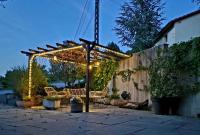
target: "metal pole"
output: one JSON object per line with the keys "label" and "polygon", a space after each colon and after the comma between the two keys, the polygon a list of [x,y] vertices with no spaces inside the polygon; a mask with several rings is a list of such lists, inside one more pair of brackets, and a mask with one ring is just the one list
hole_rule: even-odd
{"label": "metal pole", "polygon": [[89,112],[89,104],[90,100],[89,97],[90,83],[90,68],[89,70],[90,64],[90,51],[91,47],[90,49],[90,44],[87,44],[87,50],[86,48],[87,54],[87,60],[86,75],[86,105],[85,103],[86,107],[85,109],[87,109],[84,111]]}
{"label": "metal pole", "polygon": [[95,28],[94,35],[94,40],[96,44],[99,44],[99,3],[100,5],[99,0],[95,0],[95,25],[94,30]]}

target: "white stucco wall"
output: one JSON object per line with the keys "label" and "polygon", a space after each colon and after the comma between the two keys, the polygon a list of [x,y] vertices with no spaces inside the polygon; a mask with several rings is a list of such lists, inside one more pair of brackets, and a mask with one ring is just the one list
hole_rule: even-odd
{"label": "white stucco wall", "polygon": [[199,37],[200,35],[200,14],[198,14],[188,18],[176,23],[174,27],[175,27],[175,43],[181,42],[182,41],[186,41],[190,40],[195,37]]}
{"label": "white stucco wall", "polygon": [[155,46],[159,46],[165,44],[166,44],[165,38],[163,36],[155,45]]}
{"label": "white stucco wall", "polygon": [[[175,23],[173,28],[168,32],[155,44],[156,46],[161,45],[166,43],[170,45],[168,46],[174,45],[172,44],[177,43],[190,40],[193,38],[198,37],[200,37],[200,14],[198,14],[191,17],[185,19],[181,21]],[[167,35],[167,42],[165,36],[165,35]]]}
{"label": "white stucco wall", "polygon": [[167,34],[167,44],[169,44],[169,46],[173,45],[176,41],[176,35],[177,37],[176,32],[176,27],[173,27]]}

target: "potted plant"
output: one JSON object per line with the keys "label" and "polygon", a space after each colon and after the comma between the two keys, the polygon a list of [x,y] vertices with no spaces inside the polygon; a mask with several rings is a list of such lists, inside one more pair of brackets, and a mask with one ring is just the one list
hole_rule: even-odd
{"label": "potted plant", "polygon": [[130,92],[125,91],[124,90],[121,94],[122,99],[126,100],[130,100],[131,99],[131,95]]}
{"label": "potted plant", "polygon": [[174,69],[173,60],[169,55],[164,55],[164,53],[161,54],[163,55],[159,54],[157,57],[152,63],[149,69],[150,82],[150,86],[149,88],[151,95],[152,105],[152,109],[155,114],[159,114],[164,115],[164,114],[168,115],[169,114],[174,114],[172,115],[178,114],[178,111],[180,100],[184,93],[183,89],[179,83],[178,72]]}
{"label": "potted plant", "polygon": [[60,104],[61,100],[60,97],[56,96],[48,96],[44,99],[43,100],[43,106],[48,109],[56,109],[60,108]]}
{"label": "potted plant", "polygon": [[33,106],[33,102],[32,102],[30,97],[26,96],[21,99],[23,100],[20,100],[16,101],[16,105],[19,107],[26,108],[31,108],[29,107]]}
{"label": "potted plant", "polygon": [[41,106],[43,101],[43,97],[40,95],[35,95],[37,96],[33,96],[31,99],[32,102],[34,106]]}
{"label": "potted plant", "polygon": [[79,113],[83,112],[83,102],[81,98],[79,97],[73,97],[70,99],[71,111],[73,113]]}
{"label": "potted plant", "polygon": [[112,91],[112,95],[110,97],[110,101],[111,99],[110,103],[111,105],[116,106],[121,106],[127,104],[127,101],[122,99],[120,99],[120,95],[118,93],[119,90],[115,88],[113,88]]}

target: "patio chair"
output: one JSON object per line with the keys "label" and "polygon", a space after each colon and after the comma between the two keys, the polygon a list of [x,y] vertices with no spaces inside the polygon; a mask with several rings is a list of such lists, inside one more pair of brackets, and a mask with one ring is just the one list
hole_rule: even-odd
{"label": "patio chair", "polygon": [[58,94],[58,92],[52,87],[44,87],[44,89],[47,94],[47,96],[57,96]]}
{"label": "patio chair", "polygon": [[91,90],[90,95],[98,98],[103,98],[107,96],[109,91],[109,89],[110,88],[106,87],[101,91],[92,91]]}
{"label": "patio chair", "polygon": [[52,87],[44,87],[44,89],[47,94],[47,96],[58,96],[62,98],[62,97],[66,97],[67,95],[68,94],[63,91],[57,91]]}

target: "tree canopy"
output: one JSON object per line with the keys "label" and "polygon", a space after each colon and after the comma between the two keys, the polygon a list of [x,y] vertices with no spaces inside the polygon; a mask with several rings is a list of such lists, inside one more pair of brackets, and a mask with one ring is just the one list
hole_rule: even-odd
{"label": "tree canopy", "polygon": [[163,12],[162,11],[164,4],[160,1],[162,0],[131,0],[130,2],[126,2],[122,5],[121,10],[119,17],[117,17],[116,21],[116,25],[115,29],[116,33],[120,39],[120,42],[125,46],[131,47],[134,52],[137,51],[143,50],[151,47],[154,45],[154,41],[159,31],[160,31],[162,22],[164,19],[162,16]]}
{"label": "tree canopy", "polygon": [[[7,72],[4,79],[5,87],[7,89],[12,89],[16,91],[19,95],[20,97],[27,96],[28,96],[28,70],[26,67],[22,66],[18,66],[13,68],[12,69],[12,70],[7,71]],[[32,83],[33,84],[32,91],[32,95],[34,95],[38,94],[43,95],[44,93],[44,87],[47,86],[48,86],[47,77],[45,73],[45,67],[41,65],[40,66],[37,62],[33,62],[33,66],[32,77],[33,78]]]}
{"label": "tree canopy", "polygon": [[84,67],[75,63],[69,63],[71,62],[65,63],[67,62],[58,63],[51,61],[50,64],[51,67],[49,71],[50,72],[50,76],[52,81],[61,81],[65,83],[65,88],[66,86],[70,87],[75,85],[75,81],[78,80],[84,79],[85,74],[85,70]]}
{"label": "tree canopy", "polygon": [[200,6],[200,0],[193,0],[193,2]]}
{"label": "tree canopy", "polygon": [[121,52],[120,48],[119,47],[116,43],[112,42],[108,43],[107,47],[111,49],[116,51]]}

